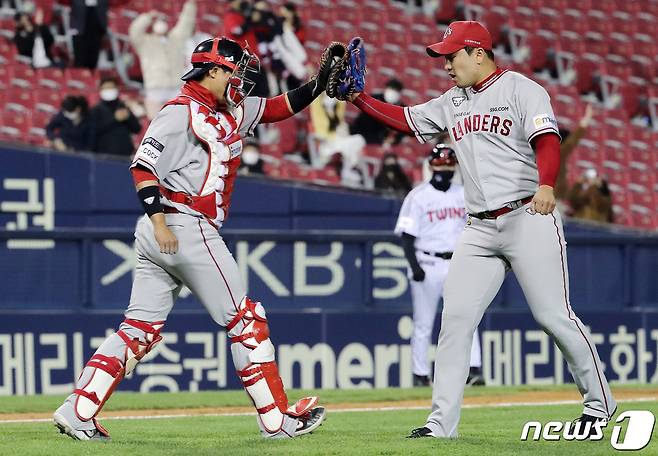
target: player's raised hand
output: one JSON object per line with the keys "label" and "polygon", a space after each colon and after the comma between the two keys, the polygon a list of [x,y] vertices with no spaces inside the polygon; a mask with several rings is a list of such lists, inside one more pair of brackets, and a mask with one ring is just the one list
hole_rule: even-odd
{"label": "player's raised hand", "polygon": [[420,267],[417,268],[412,271],[413,272],[412,279],[417,282],[421,282],[424,281],[425,277],[425,271]]}
{"label": "player's raised hand", "polygon": [[535,212],[545,215],[552,213],[556,205],[556,200],[554,194],[553,187],[546,185],[541,185],[532,200],[532,206]]}
{"label": "player's raised hand", "polygon": [[166,224],[165,218],[163,213],[157,213],[150,217],[154,228],[154,236],[159,246],[161,253],[168,254],[175,254],[178,250],[178,241],[176,237]]}

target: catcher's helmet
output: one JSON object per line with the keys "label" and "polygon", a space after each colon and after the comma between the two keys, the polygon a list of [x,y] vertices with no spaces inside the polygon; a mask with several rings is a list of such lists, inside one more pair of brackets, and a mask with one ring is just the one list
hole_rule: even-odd
{"label": "catcher's helmet", "polygon": [[443,144],[437,144],[432,150],[428,159],[430,166],[454,166],[457,164],[457,160],[455,152],[449,145]]}
{"label": "catcher's helmet", "polygon": [[249,78],[249,73],[258,73],[260,69],[260,63],[257,57],[251,53],[248,47],[244,48],[235,41],[224,37],[205,40],[197,45],[192,54],[191,61],[193,68],[180,78],[185,81],[199,77],[215,66],[221,66],[232,71],[227,87],[226,98],[229,105],[237,107],[249,94],[255,85],[255,81]]}
{"label": "catcher's helmet", "polygon": [[191,62],[193,66],[181,79],[185,81],[195,78],[203,74],[215,66],[224,66],[234,71],[237,63],[242,59],[244,52],[242,48],[236,41],[224,37],[205,40],[196,46],[191,57]]}

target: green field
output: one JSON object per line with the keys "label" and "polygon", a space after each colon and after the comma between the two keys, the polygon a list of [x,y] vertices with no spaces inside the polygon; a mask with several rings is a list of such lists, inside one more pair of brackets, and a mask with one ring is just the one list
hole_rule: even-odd
{"label": "green field", "polygon": [[[147,394],[117,393],[106,407],[106,411],[135,411],[153,409],[187,409],[185,417],[150,419],[100,419],[113,436],[111,442],[78,442],[59,434],[50,422],[0,423],[0,455],[215,455],[443,455],[592,455],[613,454],[617,452],[609,444],[612,424],[606,430],[602,441],[522,442],[519,437],[524,423],[531,420],[543,422],[571,420],[580,414],[581,406],[575,404],[518,406],[478,405],[463,409],[459,439],[404,439],[410,429],[424,424],[429,409],[407,409],[360,411],[346,411],[346,406],[351,403],[366,404],[370,407],[391,406],[390,402],[420,400],[427,404],[431,393],[429,388],[372,390],[321,391],[322,403],[328,407],[327,421],[314,434],[287,441],[269,441],[259,437],[254,416],[195,416],[195,409],[210,407],[248,407],[249,402],[244,393],[231,391],[194,393],[153,393]],[[63,397],[52,396],[0,397],[0,414],[19,413],[51,413]],[[470,400],[502,398],[499,402],[509,402],[510,395],[551,394],[574,391],[574,386],[549,388],[516,388],[490,387],[466,390],[466,396]],[[658,416],[658,405],[655,401],[621,402],[617,413],[626,410],[650,410]],[[642,450],[629,454],[658,455],[658,438]],[[658,387],[652,395],[644,388],[638,396],[658,396]],[[309,392],[292,390],[289,397],[296,398]],[[633,387],[615,387],[613,391],[633,392]]]}

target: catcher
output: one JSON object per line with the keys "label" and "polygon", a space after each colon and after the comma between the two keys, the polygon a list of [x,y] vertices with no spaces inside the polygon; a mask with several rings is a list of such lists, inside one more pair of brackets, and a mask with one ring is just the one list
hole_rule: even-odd
{"label": "catcher", "polygon": [[166,319],[182,287],[187,286],[202,303],[216,323],[225,328],[231,341],[232,358],[238,375],[256,409],[261,435],[270,438],[290,438],[309,433],[320,426],[325,416],[325,408],[317,405],[318,397],[306,397],[290,405],[278,371],[264,306],[248,298],[235,261],[218,231],[226,218],[245,136],[252,135],[257,124],[281,121],[303,110],[324,90],[333,64],[345,54],[345,46],[332,44],[324,52],[317,75],[299,88],[270,99],[249,96],[260,65],[257,57],[234,41],[223,37],[205,40],[196,47],[191,58],[193,68],[182,77],[185,82],[178,97],[168,102],[152,121],[130,167],[139,199],[146,215],[139,220],[135,234],[137,261],[130,303],[118,330],[103,342],[85,366],[72,393],[54,413],[54,423],[62,432],[77,440],[108,440],[109,434],[95,419],[123,377],[133,371],[137,363],[161,341]]}

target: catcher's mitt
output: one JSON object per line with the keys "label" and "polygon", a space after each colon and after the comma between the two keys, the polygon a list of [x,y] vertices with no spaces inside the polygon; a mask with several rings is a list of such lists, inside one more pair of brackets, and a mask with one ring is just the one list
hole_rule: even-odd
{"label": "catcher's mitt", "polygon": [[336,98],[340,100],[347,100],[354,92],[362,92],[365,87],[366,59],[366,53],[363,39],[359,37],[354,37],[348,45],[346,58],[338,62],[335,67],[331,70],[326,90],[329,97]]}
{"label": "catcher's mitt", "polygon": [[344,68],[344,62],[346,61],[348,54],[347,48],[345,44],[340,42],[332,42],[326,47],[321,56],[318,71],[314,78],[316,82],[313,91],[313,96],[316,97],[323,91],[327,89],[328,83],[331,74],[337,68]]}

